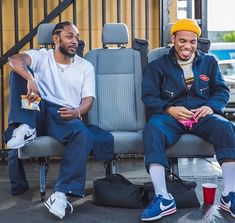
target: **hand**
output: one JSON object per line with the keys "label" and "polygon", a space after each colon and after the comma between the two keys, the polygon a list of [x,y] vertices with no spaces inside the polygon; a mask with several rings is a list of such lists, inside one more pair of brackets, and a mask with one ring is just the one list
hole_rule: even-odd
{"label": "hand", "polygon": [[198,119],[202,117],[207,117],[205,116],[210,115],[214,113],[212,109],[208,106],[202,106],[196,109],[194,109],[190,110],[194,113],[194,117]]}
{"label": "hand", "polygon": [[172,107],[168,107],[165,111],[176,119],[178,120],[182,119],[180,120],[186,120],[192,118],[194,115],[194,113],[186,108],[182,106],[170,106]]}
{"label": "hand", "polygon": [[60,113],[60,116],[62,119],[69,120],[77,118],[79,118],[80,114],[79,110],[78,109],[70,108],[63,107],[59,109],[58,113]]}
{"label": "hand", "polygon": [[29,78],[31,79],[28,79],[27,84],[27,93],[29,101],[33,102],[35,99],[36,101],[37,95],[39,95],[39,93],[35,80],[33,78]]}

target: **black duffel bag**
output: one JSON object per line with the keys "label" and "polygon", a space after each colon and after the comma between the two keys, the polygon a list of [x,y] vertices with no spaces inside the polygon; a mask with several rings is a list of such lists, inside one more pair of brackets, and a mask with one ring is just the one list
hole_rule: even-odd
{"label": "black duffel bag", "polygon": [[[168,192],[171,193],[174,198],[176,202],[176,207],[179,208],[187,208],[200,207],[200,203],[197,197],[195,189],[197,185],[196,182],[192,182],[183,180],[178,176],[172,173],[168,173],[166,184]],[[148,200],[150,201],[154,198],[155,194],[154,189],[152,182],[148,182],[144,184],[145,188],[148,192]]]}
{"label": "black duffel bag", "polygon": [[93,184],[94,186],[93,203],[99,205],[119,207],[126,208],[143,208],[144,206],[146,197],[147,197],[145,193],[144,186],[134,184],[127,179],[123,176],[119,174],[113,174],[100,179],[95,180]]}

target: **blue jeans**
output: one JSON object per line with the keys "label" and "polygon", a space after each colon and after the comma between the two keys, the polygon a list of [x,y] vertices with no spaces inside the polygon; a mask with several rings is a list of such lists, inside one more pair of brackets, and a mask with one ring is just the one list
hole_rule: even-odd
{"label": "blue jeans", "polygon": [[[169,169],[169,164],[166,156],[166,152],[167,147],[176,143],[179,139],[182,134],[187,133],[193,134],[198,136],[211,143],[214,147],[217,160],[221,163],[224,159],[228,159],[235,160],[235,126],[229,121],[221,116],[216,114],[210,115],[200,119],[198,123],[194,124],[191,130],[184,127],[174,118],[167,114],[158,114],[151,117],[151,118],[145,127],[143,132],[145,160],[146,166],[148,167],[150,163],[159,163]],[[189,147],[184,149],[190,149]]]}
{"label": "blue jeans", "polygon": [[16,195],[21,194],[28,190],[29,186],[26,178],[24,169],[23,165],[22,160],[18,159],[18,151],[16,150],[12,150],[8,152],[8,172],[11,185],[11,191],[12,195]]}

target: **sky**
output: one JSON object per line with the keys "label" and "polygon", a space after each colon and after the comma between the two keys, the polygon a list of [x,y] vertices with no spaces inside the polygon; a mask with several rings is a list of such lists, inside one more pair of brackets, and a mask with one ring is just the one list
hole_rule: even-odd
{"label": "sky", "polygon": [[235,31],[235,0],[208,0],[208,31]]}

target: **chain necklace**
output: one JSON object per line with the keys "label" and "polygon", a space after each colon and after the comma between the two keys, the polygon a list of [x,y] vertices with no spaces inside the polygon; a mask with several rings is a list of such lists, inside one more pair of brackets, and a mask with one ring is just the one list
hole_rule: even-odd
{"label": "chain necklace", "polygon": [[63,72],[68,69],[71,64],[72,64],[74,59],[71,59],[68,64],[61,64],[56,62],[56,65],[58,69],[62,72]]}

